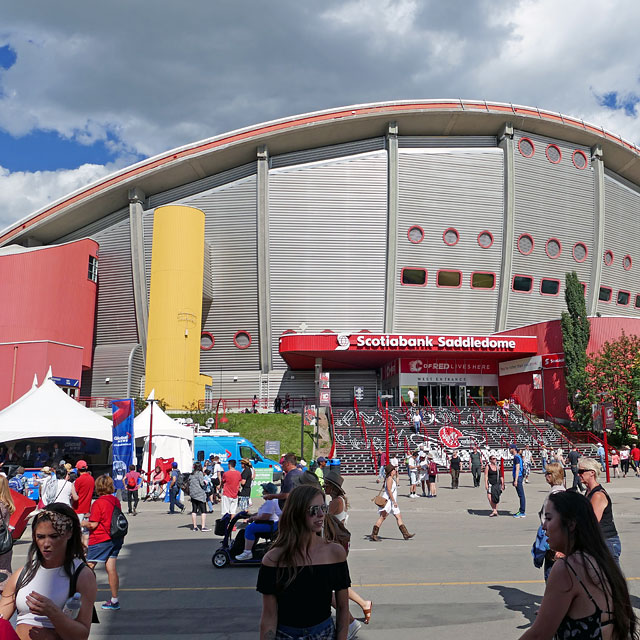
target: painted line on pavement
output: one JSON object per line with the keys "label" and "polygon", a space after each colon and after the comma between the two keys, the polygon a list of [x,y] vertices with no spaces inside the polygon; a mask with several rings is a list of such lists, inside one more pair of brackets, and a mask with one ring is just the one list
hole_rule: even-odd
{"label": "painted line on pavement", "polygon": [[[414,587],[427,586],[436,586],[440,587],[451,586],[472,586],[495,585],[534,584],[544,584],[544,580],[493,580],[491,581],[462,581],[440,582],[418,582],[396,583],[365,583],[353,585],[357,587],[374,588]],[[255,585],[250,586],[232,586],[200,587],[158,587],[124,588],[119,589],[119,592],[160,592],[164,591],[168,592],[177,591],[224,591],[247,590],[255,590]],[[640,581],[640,577],[627,577],[626,581]],[[107,587],[98,589],[99,592],[107,592],[110,590]]]}
{"label": "painted line on pavement", "polygon": [[503,544],[499,545],[478,545],[478,548],[498,548],[517,547],[528,547],[531,545],[527,544]]}

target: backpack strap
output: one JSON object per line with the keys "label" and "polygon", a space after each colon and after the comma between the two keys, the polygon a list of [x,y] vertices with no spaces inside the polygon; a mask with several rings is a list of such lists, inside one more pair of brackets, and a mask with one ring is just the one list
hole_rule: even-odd
{"label": "backpack strap", "polygon": [[[77,567],[73,573],[70,579],[69,593],[68,596],[69,597],[73,596],[77,590],[77,584],[78,578],[81,572],[85,567],[90,568],[86,562],[82,561]],[[92,615],[92,623],[100,623],[94,604]]]}

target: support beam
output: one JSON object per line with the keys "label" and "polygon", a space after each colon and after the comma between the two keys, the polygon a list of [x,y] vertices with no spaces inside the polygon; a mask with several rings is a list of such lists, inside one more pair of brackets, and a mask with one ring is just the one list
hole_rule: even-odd
{"label": "support beam", "polygon": [[268,150],[266,146],[260,146],[257,151],[257,272],[258,294],[259,332],[260,364],[262,373],[269,373],[272,369],[272,346],[270,304],[270,284],[269,275],[270,271],[269,248],[269,199],[268,195],[269,163]]}
{"label": "support beam", "polygon": [[594,316],[597,310],[603,263],[604,245],[605,205],[605,182],[603,153],[600,145],[596,145],[591,150],[591,158],[594,180],[594,237],[590,276],[587,294],[587,312],[588,316]]}
{"label": "support beam", "polygon": [[393,327],[397,270],[397,246],[398,224],[398,126],[396,122],[390,122],[388,126],[387,141],[388,166],[387,171],[388,180],[387,193],[388,202],[387,219],[387,254],[385,300],[384,329],[385,333],[393,333]]}
{"label": "support beam", "polygon": [[505,123],[498,136],[498,146],[503,149],[504,157],[504,201],[503,224],[502,255],[498,301],[497,306],[495,331],[504,331],[507,327],[508,313],[512,274],[512,267],[514,247],[515,187],[514,160],[514,131],[512,123]]}
{"label": "support beam", "polygon": [[129,190],[129,209],[132,274],[135,314],[137,326],[138,340],[142,346],[143,362],[146,361],[148,322],[148,294],[146,280],[144,248],[143,205],[146,195],[137,187]]}

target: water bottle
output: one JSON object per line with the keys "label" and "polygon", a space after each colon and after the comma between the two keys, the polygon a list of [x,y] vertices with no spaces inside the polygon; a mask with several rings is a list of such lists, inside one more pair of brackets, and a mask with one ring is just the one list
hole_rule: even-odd
{"label": "water bottle", "polygon": [[81,604],[81,594],[77,592],[67,600],[64,605],[63,610],[64,614],[72,619],[76,619],[80,610]]}

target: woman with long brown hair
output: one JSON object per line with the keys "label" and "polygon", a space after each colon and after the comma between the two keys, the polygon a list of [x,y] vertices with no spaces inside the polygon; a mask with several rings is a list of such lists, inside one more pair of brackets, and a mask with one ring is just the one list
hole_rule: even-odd
{"label": "woman with long brown hair", "polygon": [[[349,625],[348,592],[350,581],[345,549],[338,544],[326,541],[321,535],[327,508],[324,494],[318,487],[311,485],[300,485],[292,490],[287,497],[280,520],[278,536],[271,548],[263,558],[258,577],[257,590],[263,594],[263,607],[260,625],[260,640],[312,639],[317,640],[346,640]],[[336,602],[336,627],[331,616],[332,595],[335,591]]]}
{"label": "woman with long brown hair", "polygon": [[[0,476],[0,517],[6,528],[9,528],[11,515],[15,512],[15,505],[9,489],[7,478],[4,476]],[[12,561],[12,549],[0,556],[0,574],[2,574],[4,580],[11,575],[12,571],[11,565]],[[4,582],[0,584],[0,592],[1,592]]]}
{"label": "woman with long brown hair", "polygon": [[625,578],[607,547],[590,502],[583,496],[572,490],[550,494],[545,505],[544,526],[550,548],[562,555],[554,564],[549,576],[542,602],[534,623],[521,639],[553,638],[579,640],[625,640],[638,638],[637,621],[631,603]]}

